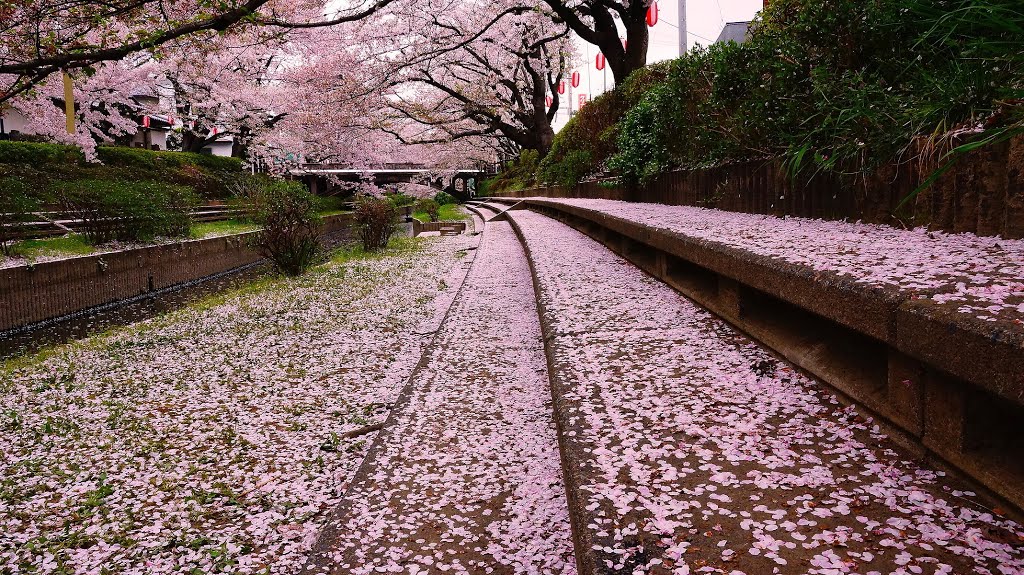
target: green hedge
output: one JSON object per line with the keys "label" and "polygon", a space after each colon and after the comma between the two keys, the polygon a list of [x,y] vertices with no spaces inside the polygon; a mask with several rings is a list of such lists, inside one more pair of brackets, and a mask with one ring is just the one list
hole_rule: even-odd
{"label": "green hedge", "polygon": [[207,199],[223,199],[230,196],[230,184],[243,175],[241,159],[182,152],[151,151],[137,148],[102,146],[97,148],[98,163],[88,163],[78,148],[54,144],[0,141],[0,176],[14,177],[22,180],[41,192],[51,193],[67,182],[82,180],[108,180],[118,182],[130,182],[147,181],[191,188],[196,194]]}
{"label": "green hedge", "polygon": [[133,241],[148,241],[157,236],[180,237],[188,235],[191,222],[190,215],[198,200],[193,192],[186,187],[144,181],[128,182],[83,179],[61,183],[55,193],[56,197],[63,209],[84,223],[83,233],[92,244],[101,244],[112,240]]}

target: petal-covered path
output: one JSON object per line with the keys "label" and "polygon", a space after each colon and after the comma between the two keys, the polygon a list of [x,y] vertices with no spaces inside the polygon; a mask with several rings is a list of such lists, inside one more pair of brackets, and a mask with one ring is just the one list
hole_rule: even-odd
{"label": "petal-covered path", "polygon": [[0,365],[0,574],[124,574],[263,573],[294,574],[301,566],[329,510],[334,508],[373,439],[372,426],[384,420],[430,339],[428,332],[453,299],[475,238],[464,236],[420,242],[416,248],[373,258],[331,261],[300,278],[262,282],[155,319]]}
{"label": "petal-covered path", "polygon": [[327,528],[306,573],[361,574],[376,572],[416,574],[427,573],[575,574],[567,505],[561,475],[548,376],[528,262],[508,222],[488,222],[473,267],[429,353],[429,360],[413,377],[407,392],[347,493],[336,522]]}
{"label": "petal-covered path", "polygon": [[584,572],[626,574],[726,573],[731,575],[773,573],[861,574],[976,573],[1012,574],[1024,572],[1024,529],[993,514],[971,493],[940,473],[905,460],[871,422],[839,404],[832,395],[719,320],[584,235],[556,221],[529,211],[512,211],[508,214],[523,234],[536,275],[544,328],[552,360],[556,413],[561,425],[567,483],[575,489],[573,516],[578,532],[577,550]]}

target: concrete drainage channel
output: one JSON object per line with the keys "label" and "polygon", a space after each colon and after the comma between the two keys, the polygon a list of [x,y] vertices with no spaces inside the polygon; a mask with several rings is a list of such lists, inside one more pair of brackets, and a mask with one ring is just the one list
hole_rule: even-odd
{"label": "concrete drainage channel", "polygon": [[[638,225],[635,230],[613,229],[600,218],[542,200],[505,200],[479,206],[490,217],[497,217],[502,209],[515,210],[529,209],[562,222],[605,245],[609,249],[729,323],[837,392],[844,402],[866,408],[892,439],[916,457],[966,479],[996,500],[1004,500],[1019,518],[1024,507],[1024,431],[1018,423],[1024,420],[1023,406],[991,391],[989,385],[961,378],[892,346],[884,332],[892,328],[884,323],[859,330],[812,312],[779,296],[756,288],[677,254],[671,238],[661,237],[651,229]],[[979,370],[1004,363],[999,349],[977,351]],[[869,322],[874,308],[883,312],[890,302],[860,302],[861,321]],[[809,297],[824,298],[816,280],[809,277],[804,290]],[[780,286],[789,286],[786,276],[770,280]],[[986,355],[996,356],[984,366]],[[870,329],[883,330],[873,337]]]}

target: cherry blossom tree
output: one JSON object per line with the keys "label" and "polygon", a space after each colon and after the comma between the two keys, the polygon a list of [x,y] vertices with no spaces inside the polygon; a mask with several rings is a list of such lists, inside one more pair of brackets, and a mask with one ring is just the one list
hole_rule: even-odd
{"label": "cherry blossom tree", "polygon": [[621,82],[635,70],[644,67],[650,38],[645,16],[652,0],[543,0],[553,13],[554,21],[564,23],[583,40],[598,47],[602,52],[616,82]]}
{"label": "cherry blossom tree", "polygon": [[566,27],[555,24],[537,9],[526,10],[515,6],[492,13],[476,13],[471,6],[460,4],[445,12],[433,11],[429,5],[419,9],[428,13],[402,15],[417,26],[410,37],[400,36],[394,76],[395,96],[387,100],[393,115],[381,125],[404,142],[417,143],[449,142],[469,138],[497,140],[498,147],[537,150],[542,156],[549,151],[554,135],[551,125],[559,106],[558,98],[552,96],[575,57]]}

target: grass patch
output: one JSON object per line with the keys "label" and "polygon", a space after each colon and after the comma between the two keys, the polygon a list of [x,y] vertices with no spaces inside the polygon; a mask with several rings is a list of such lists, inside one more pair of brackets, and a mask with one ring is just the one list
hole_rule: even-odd
{"label": "grass patch", "polygon": [[85,255],[93,253],[94,247],[88,243],[82,234],[69,234],[64,236],[47,238],[21,240],[15,243],[12,248],[13,255],[33,259],[41,257]]}
{"label": "grass patch", "polygon": [[[440,206],[439,213],[439,221],[458,221],[471,219],[471,216],[466,212],[457,204],[446,204]],[[429,222],[430,219],[426,212],[416,212],[412,216],[423,222]]]}
{"label": "grass patch", "polygon": [[374,252],[368,252],[364,250],[361,244],[352,244],[335,249],[330,255],[330,263],[338,264],[367,259],[373,259],[417,252],[422,246],[424,238],[394,237],[389,241],[386,249]]}
{"label": "grass patch", "polygon": [[243,233],[258,230],[259,226],[255,224],[235,219],[227,220],[197,223],[192,225],[190,233],[191,237],[197,239],[215,236],[219,236]]}

